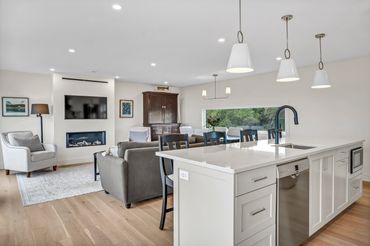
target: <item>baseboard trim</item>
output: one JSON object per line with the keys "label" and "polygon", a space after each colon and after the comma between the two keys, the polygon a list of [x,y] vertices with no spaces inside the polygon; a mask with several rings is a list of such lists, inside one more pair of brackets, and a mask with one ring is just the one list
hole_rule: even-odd
{"label": "baseboard trim", "polygon": [[92,158],[91,160],[85,159],[74,159],[72,160],[64,160],[58,161],[58,166],[64,166],[80,164],[93,163],[93,162]]}
{"label": "baseboard trim", "polygon": [[370,182],[370,175],[368,174],[363,174],[363,180],[369,182]]}

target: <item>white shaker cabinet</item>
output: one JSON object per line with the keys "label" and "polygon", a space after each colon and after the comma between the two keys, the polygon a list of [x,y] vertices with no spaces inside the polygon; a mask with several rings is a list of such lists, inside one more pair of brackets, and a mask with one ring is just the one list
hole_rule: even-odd
{"label": "white shaker cabinet", "polygon": [[344,158],[346,159],[336,161],[335,163],[334,176],[335,176],[334,181],[334,202],[335,210],[338,211],[342,210],[346,205],[348,201],[348,163],[348,158]]}
{"label": "white shaker cabinet", "polygon": [[310,159],[310,212],[309,210],[310,218],[310,235],[311,235],[325,224],[328,219],[329,221],[334,214],[334,152],[329,152],[327,153],[321,154]]}
{"label": "white shaker cabinet", "polygon": [[350,177],[350,162],[349,160],[350,150],[359,146],[351,146],[346,148],[330,151],[309,157],[310,161],[310,186],[309,231],[310,236],[331,220],[361,196],[362,192],[362,175],[360,174],[356,176]]}

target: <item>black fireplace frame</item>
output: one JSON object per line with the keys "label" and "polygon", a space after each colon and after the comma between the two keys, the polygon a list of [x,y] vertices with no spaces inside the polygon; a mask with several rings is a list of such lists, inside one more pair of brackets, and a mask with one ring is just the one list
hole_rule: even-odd
{"label": "black fireplace frame", "polygon": [[[73,148],[90,147],[103,146],[107,144],[106,139],[106,131],[81,131],[77,132],[66,132],[66,138],[65,145],[66,143],[66,148]],[[76,134],[79,133],[102,133],[104,142],[104,144],[94,145],[88,145],[74,146],[70,146],[68,145],[69,141],[69,137],[68,134]]]}

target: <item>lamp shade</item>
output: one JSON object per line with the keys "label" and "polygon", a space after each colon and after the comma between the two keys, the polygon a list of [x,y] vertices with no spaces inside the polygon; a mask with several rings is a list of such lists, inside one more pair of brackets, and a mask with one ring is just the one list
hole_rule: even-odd
{"label": "lamp shade", "polygon": [[254,69],[251,61],[249,49],[247,44],[245,43],[237,43],[233,45],[229,59],[226,71],[230,73],[246,73],[254,71]]}
{"label": "lamp shade", "polygon": [[315,73],[314,78],[313,84],[312,84],[311,88],[316,88],[314,89],[323,88],[327,88],[331,87],[331,84],[330,84],[328,75],[326,71],[318,69]]}
{"label": "lamp shade", "polygon": [[49,114],[49,109],[48,104],[32,104],[31,110],[31,114]]}
{"label": "lamp shade", "polygon": [[296,81],[300,79],[298,73],[294,59],[290,58],[289,59],[285,59],[281,60],[281,61],[278,74],[276,81],[279,82],[291,82]]}

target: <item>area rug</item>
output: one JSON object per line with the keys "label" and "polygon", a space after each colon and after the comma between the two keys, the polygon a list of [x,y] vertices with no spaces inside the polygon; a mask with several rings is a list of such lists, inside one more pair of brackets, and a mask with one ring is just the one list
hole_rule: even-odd
{"label": "area rug", "polygon": [[31,177],[27,178],[25,173],[20,173],[16,174],[18,185],[24,207],[27,206],[59,199],[76,196],[93,192],[102,191],[101,181],[94,181],[94,168],[92,164],[85,164],[87,165],[82,165],[66,167],[61,167],[56,171],[52,171],[47,169],[33,172]]}

